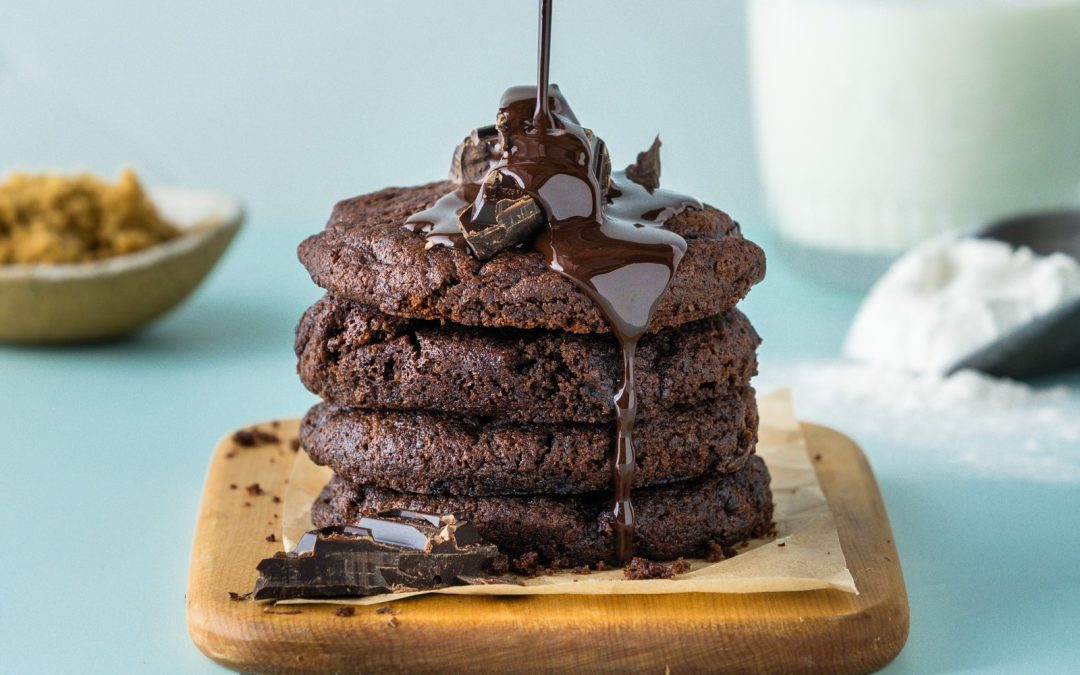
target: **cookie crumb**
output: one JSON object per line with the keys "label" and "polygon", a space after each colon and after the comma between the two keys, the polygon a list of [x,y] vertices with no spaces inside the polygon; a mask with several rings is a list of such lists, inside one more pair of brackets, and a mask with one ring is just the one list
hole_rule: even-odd
{"label": "cookie crumb", "polygon": [[673,570],[670,566],[655,562],[639,557],[634,557],[623,569],[624,577],[631,580],[641,580],[670,578],[673,574]]}
{"label": "cookie crumb", "polygon": [[508,556],[504,554],[498,554],[487,564],[487,571],[495,575],[502,575],[508,573],[510,566],[510,562]]}
{"label": "cookie crumb", "polygon": [[715,542],[710,542],[706,556],[706,561],[713,563],[736,556],[737,552],[733,547],[726,545],[722,545]]}
{"label": "cookie crumb", "polygon": [[264,492],[259,483],[256,482],[245,487],[245,489],[250,496],[259,496],[265,493]]}
{"label": "cookie crumb", "polygon": [[534,577],[539,575],[543,570],[543,566],[540,564],[539,555],[536,551],[531,551],[511,561],[510,566],[513,570],[530,577]]}
{"label": "cookie crumb", "polygon": [[780,542],[776,545],[779,547],[784,547],[786,546],[786,542]]}
{"label": "cookie crumb", "polygon": [[238,489],[238,485],[234,483],[233,483],[229,485],[229,489],[234,490]]}
{"label": "cookie crumb", "polygon": [[237,430],[232,436],[232,440],[236,445],[246,448],[251,448],[268,444],[280,443],[280,439],[275,433],[268,432],[252,427],[253,428]]}
{"label": "cookie crumb", "polygon": [[355,612],[355,608],[348,606],[344,606],[336,608],[335,614],[340,617],[350,617],[354,616]]}
{"label": "cookie crumb", "polygon": [[386,622],[387,626],[391,628],[396,628],[398,624],[397,620],[395,617],[391,616]]}
{"label": "cookie crumb", "polygon": [[288,609],[278,610],[273,607],[266,607],[263,611],[264,614],[291,615],[296,615],[301,613],[301,611],[297,609]]}
{"label": "cookie crumb", "polygon": [[230,601],[241,601],[249,599],[252,595],[252,592],[249,592],[242,594],[230,591],[228,592]]}
{"label": "cookie crumb", "polygon": [[673,574],[682,574],[690,571],[691,567],[690,563],[680,556],[672,563],[671,568]]}
{"label": "cookie crumb", "polygon": [[578,575],[586,575],[591,574],[591,570],[588,565],[581,565],[583,566],[573,567],[573,574]]}
{"label": "cookie crumb", "polygon": [[278,496],[277,497],[276,495],[272,497],[272,502],[275,503],[281,503],[282,499]]}
{"label": "cookie crumb", "polygon": [[289,441],[289,446],[292,451],[295,452],[299,451],[301,444],[299,438],[294,438]]}
{"label": "cookie crumb", "polygon": [[264,539],[268,542],[275,542],[276,538],[274,534],[270,532]]}

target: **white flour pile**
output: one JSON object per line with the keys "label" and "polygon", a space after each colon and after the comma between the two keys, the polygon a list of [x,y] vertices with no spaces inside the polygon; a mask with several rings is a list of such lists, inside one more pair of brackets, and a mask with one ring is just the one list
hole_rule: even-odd
{"label": "white flour pile", "polygon": [[[941,374],[952,364],[1020,324],[1080,297],[1080,263],[1066,255],[1038,256],[1026,249],[1014,250],[1002,243],[976,240],[944,239],[926,243],[896,263],[868,295],[847,337],[844,354],[861,363],[840,362],[805,363],[773,370],[765,367],[755,386],[764,391],[783,385],[793,388],[801,418],[835,425],[868,444],[879,438],[894,446],[931,453],[995,477],[1065,483],[1080,483],[1080,389],[1063,386],[1038,388],[965,370],[946,378]],[[1073,375],[1072,382],[1080,385],[1080,375]]]}
{"label": "white flour pile", "polygon": [[[949,377],[912,373],[888,367],[833,361],[764,367],[754,385],[762,392],[785,386],[793,389],[800,418],[833,426],[858,439],[873,457],[876,444],[900,447],[914,459],[921,453],[962,465],[985,476],[1059,483],[1080,483],[1080,394],[1063,385],[1038,389],[1012,381],[993,378],[966,370]],[[1080,385],[1080,376],[1073,376],[1073,382]]]}
{"label": "white flour pile", "polygon": [[925,243],[898,261],[874,287],[855,318],[845,345],[845,355],[858,360],[923,372],[944,372],[955,363],[1017,327],[1080,297],[1080,262],[1061,253],[1043,257],[1026,248],[1014,249],[1006,243],[981,239],[942,238]]}

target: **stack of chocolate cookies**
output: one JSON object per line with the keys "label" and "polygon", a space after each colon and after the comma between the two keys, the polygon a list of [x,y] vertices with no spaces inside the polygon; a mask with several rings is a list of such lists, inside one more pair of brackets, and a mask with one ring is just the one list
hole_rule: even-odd
{"label": "stack of chocolate cookies", "polygon": [[[622,379],[621,350],[594,302],[528,246],[509,248],[482,262],[460,248],[433,246],[420,234],[402,227],[408,217],[431,206],[454,185],[444,182],[407,189],[389,189],[338,203],[325,230],[300,244],[300,257],[315,282],[329,292],[304,314],[297,331],[298,370],[304,385],[324,399],[305,416],[300,439],[311,458],[336,473],[312,508],[314,525],[353,524],[361,517],[396,507],[456,515],[474,523],[483,537],[508,555],[572,566],[614,562],[611,465],[616,437],[612,403]],[[638,462],[633,491],[636,555],[660,560],[704,555],[768,532],[773,518],[768,471],[754,452],[758,418],[750,377],[756,372],[757,334],[735,305],[764,274],[764,255],[724,212],[707,207],[677,214],[664,225],[687,240],[687,250],[638,347],[636,358],[638,413],[634,435]]]}

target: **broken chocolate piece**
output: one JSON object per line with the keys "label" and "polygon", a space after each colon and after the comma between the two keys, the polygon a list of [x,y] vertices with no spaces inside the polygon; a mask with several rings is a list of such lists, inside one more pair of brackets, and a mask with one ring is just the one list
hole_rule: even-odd
{"label": "broken chocolate piece", "polygon": [[391,592],[401,588],[419,589],[436,588],[464,583],[463,579],[480,576],[485,566],[498,555],[497,547],[482,542],[475,527],[450,515],[437,515],[404,510],[381,512],[377,518],[363,518],[357,526],[332,526],[305,533],[292,553],[262,560],[257,567],[260,575],[253,592],[254,599],[321,598],[370,595]]}
{"label": "broken chocolate piece", "polygon": [[660,153],[661,142],[658,135],[648,150],[637,154],[636,162],[626,167],[625,172],[628,179],[640,185],[651,193],[658,189],[660,184]]}
{"label": "broken chocolate piece", "polygon": [[487,125],[473,130],[455,149],[449,176],[450,180],[459,185],[482,182],[489,171],[501,155],[501,149],[499,136],[494,125]]}
{"label": "broken chocolate piece", "polygon": [[464,214],[460,222],[461,232],[473,253],[479,259],[488,259],[501,250],[532,239],[536,233],[547,222],[544,211],[534,198],[523,191],[513,177],[496,169],[491,171],[486,177],[471,211]]}

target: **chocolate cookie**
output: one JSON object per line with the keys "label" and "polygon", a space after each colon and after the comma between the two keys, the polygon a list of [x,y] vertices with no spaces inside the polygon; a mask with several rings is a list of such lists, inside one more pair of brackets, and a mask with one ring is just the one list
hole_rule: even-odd
{"label": "chocolate cookie", "polygon": [[[546,562],[558,561],[562,566],[590,564],[613,560],[613,538],[609,496],[601,493],[574,497],[470,497],[404,494],[376,487],[354,486],[335,476],[312,506],[312,521],[318,527],[336,524],[356,524],[360,517],[396,507],[439,513],[453,513],[474,523],[486,540],[497,545],[502,552],[515,557],[535,551]],[[634,491],[636,529],[635,546],[637,555],[660,560],[704,555],[712,542],[725,548],[766,533],[771,529],[773,508],[768,471],[760,458],[754,455],[741,470],[693,484],[684,484]]]}
{"label": "chocolate cookie", "polygon": [[[390,188],[337,203],[325,230],[303,241],[298,255],[316,283],[332,293],[348,297],[396,316],[447,321],[476,326],[556,329],[580,333],[607,333],[609,327],[594,303],[570,281],[548,267],[540,253],[526,248],[509,248],[482,262],[462,250],[437,246],[426,251],[424,237],[401,227],[409,216],[428,207],[453,187],[446,181],[410,188]],[[765,273],[765,261],[762,249],[742,237],[738,226],[723,212],[708,206],[703,210],[685,212],[668,220],[667,227],[685,237],[689,245],[671,284],[654,313],[649,330],[656,331],[730,310]]]}
{"label": "chocolate cookie", "polygon": [[[546,330],[482,329],[391,317],[350,301],[329,296],[317,302],[304,315],[296,332],[299,377],[312,392],[338,403],[374,409],[427,410],[528,421],[608,423],[613,419],[612,400],[622,378],[621,354],[611,335],[580,335]],[[649,418],[673,407],[701,404],[745,386],[757,368],[755,349],[761,341],[745,317],[736,310],[643,337],[636,356],[639,416]]]}
{"label": "chocolate cookie", "polygon": [[[571,494],[613,489],[611,464],[615,439],[613,424],[542,424],[484,420],[437,413],[368,411],[322,403],[312,408],[304,418],[300,433],[302,444],[314,461],[328,466],[352,483],[377,485],[405,492],[470,495]],[[747,387],[708,404],[675,410],[657,417],[639,419],[634,433],[637,456],[636,486],[650,486],[696,478],[709,473],[726,473],[742,468],[756,444],[757,413],[753,390]]]}

